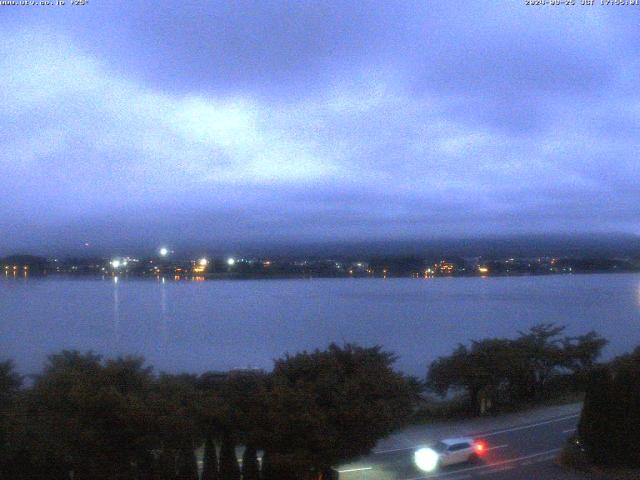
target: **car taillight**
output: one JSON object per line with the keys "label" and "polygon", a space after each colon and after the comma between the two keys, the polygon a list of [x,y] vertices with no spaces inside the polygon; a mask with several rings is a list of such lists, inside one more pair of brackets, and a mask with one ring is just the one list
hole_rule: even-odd
{"label": "car taillight", "polygon": [[474,446],[475,452],[479,455],[481,455],[485,453],[487,449],[487,447],[485,443],[483,442],[475,442]]}

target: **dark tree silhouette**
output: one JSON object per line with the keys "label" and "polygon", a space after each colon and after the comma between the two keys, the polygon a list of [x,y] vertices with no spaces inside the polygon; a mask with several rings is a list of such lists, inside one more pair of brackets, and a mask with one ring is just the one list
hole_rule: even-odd
{"label": "dark tree silhouette", "polygon": [[614,404],[612,396],[612,382],[610,370],[604,367],[593,370],[590,376],[585,397],[584,404],[578,428],[578,433],[586,448],[589,456],[594,463],[602,465],[607,465],[611,463],[612,453],[612,412],[611,408]]}
{"label": "dark tree silhouette", "polygon": [[323,472],[332,466],[370,451],[379,439],[387,435],[404,423],[410,415],[417,394],[412,383],[391,368],[396,357],[378,347],[364,348],[354,345],[331,345],[326,351],[305,352],[276,361],[271,381],[268,402],[272,433],[266,448],[270,457],[271,468],[280,475],[289,474],[279,470],[282,465],[302,479],[321,477]]}
{"label": "dark tree silhouette", "polygon": [[217,456],[216,447],[211,437],[211,435],[207,435],[205,440],[204,451],[203,466],[203,470],[201,480],[219,480],[218,469],[218,460]]}
{"label": "dark tree silhouette", "polygon": [[444,396],[452,389],[465,391],[469,399],[469,409],[472,414],[481,414],[493,405],[514,405],[519,403],[542,400],[553,394],[558,381],[569,377],[568,382],[573,388],[578,389],[584,386],[586,373],[594,364],[607,342],[594,332],[578,337],[559,338],[565,327],[552,324],[541,324],[535,326],[515,339],[485,339],[471,342],[470,346],[460,345],[451,355],[440,357],[431,364],[427,376],[427,384],[433,391]]}
{"label": "dark tree silhouette", "polygon": [[197,463],[194,450],[191,445],[185,445],[179,453],[178,456],[178,467],[177,480],[198,480]]}
{"label": "dark tree silhouette", "polygon": [[238,460],[235,449],[236,446],[230,433],[223,436],[221,447],[219,471],[220,473],[220,480],[240,480],[240,469],[238,464]]}
{"label": "dark tree silhouette", "polygon": [[611,366],[595,368],[590,375],[582,413],[578,429],[578,434],[585,447],[590,460],[595,464],[605,466],[615,466],[640,467],[640,454],[637,446],[640,439],[640,355],[633,354],[619,357],[612,362]]}
{"label": "dark tree silhouette", "polygon": [[242,471],[242,480],[259,480],[259,468],[257,458],[257,453],[256,448],[252,445],[247,445],[244,450],[243,454]]}

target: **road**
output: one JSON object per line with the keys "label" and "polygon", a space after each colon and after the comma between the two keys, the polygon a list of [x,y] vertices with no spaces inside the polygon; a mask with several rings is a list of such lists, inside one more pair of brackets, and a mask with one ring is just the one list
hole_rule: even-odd
{"label": "road", "polygon": [[[580,404],[570,406],[536,410],[529,415],[521,414],[482,421],[457,424],[415,427],[399,433],[379,447],[370,455],[355,462],[338,468],[340,480],[425,480],[429,479],[462,480],[478,478],[496,480],[559,480],[581,478],[564,472],[554,462],[566,440],[575,430],[579,416]],[[417,447],[432,444],[436,439],[446,437],[466,436],[487,441],[488,451],[479,461],[444,468],[436,473],[424,473],[414,466],[413,454]]]}

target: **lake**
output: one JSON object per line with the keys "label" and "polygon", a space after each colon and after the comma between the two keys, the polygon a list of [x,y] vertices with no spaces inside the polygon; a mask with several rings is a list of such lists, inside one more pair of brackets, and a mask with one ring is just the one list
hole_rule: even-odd
{"label": "lake", "polygon": [[305,349],[324,348],[331,342],[355,342],[366,346],[378,344],[400,356],[396,367],[408,373],[423,376],[429,363],[438,356],[448,354],[458,343],[485,337],[510,336],[539,322],[554,322],[567,325],[569,335],[595,330],[611,341],[605,352],[606,358],[627,351],[640,344],[640,274],[599,274],[481,278],[254,280],[201,282],[139,279],[37,278],[0,280],[0,358],[14,358],[21,373],[39,372],[47,354],[65,349],[91,350],[109,356],[125,354],[143,355],[157,369],[171,372],[217,370],[251,367],[270,369],[274,358]]}

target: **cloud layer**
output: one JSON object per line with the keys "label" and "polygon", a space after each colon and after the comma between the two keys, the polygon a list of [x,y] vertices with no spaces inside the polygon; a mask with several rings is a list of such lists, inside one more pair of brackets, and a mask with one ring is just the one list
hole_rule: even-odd
{"label": "cloud layer", "polygon": [[84,7],[4,7],[0,25],[7,34],[2,44],[0,110],[1,146],[0,249],[47,245],[74,248],[88,241],[106,247],[194,241],[221,245],[241,239],[259,242],[424,238],[457,235],[609,231],[638,233],[640,113],[640,48],[633,7],[530,8],[515,2],[464,6],[369,2],[239,2],[168,5],[143,2],[112,2]]}

